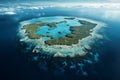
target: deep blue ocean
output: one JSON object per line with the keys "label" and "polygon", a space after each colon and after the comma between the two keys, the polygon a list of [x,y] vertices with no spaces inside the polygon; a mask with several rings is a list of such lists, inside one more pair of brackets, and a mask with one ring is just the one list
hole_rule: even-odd
{"label": "deep blue ocean", "polygon": [[[49,7],[42,10],[34,9],[31,10],[25,8],[23,12],[20,11],[13,15],[3,14],[5,15],[0,15],[0,80],[120,80],[120,11],[116,9],[108,9],[98,8],[100,9],[94,8],[82,8],[78,7],[74,8],[69,8],[53,7],[49,8]],[[98,62],[94,65],[93,65],[96,72],[96,74],[89,74],[89,75],[85,77],[73,75],[66,75],[60,76],[52,75],[51,73],[47,73],[40,71],[37,65],[35,65],[35,63],[28,61],[28,60],[24,54],[22,54],[18,45],[19,44],[17,40],[17,33],[19,25],[19,22],[30,19],[39,17],[43,17],[45,16],[73,16],[78,17],[87,18],[99,21],[106,23],[108,27],[106,31],[105,30],[106,38],[107,38],[101,46],[97,47],[96,51],[97,50],[100,56],[99,58],[99,62]],[[41,15],[37,15],[40,14],[41,12]]]}

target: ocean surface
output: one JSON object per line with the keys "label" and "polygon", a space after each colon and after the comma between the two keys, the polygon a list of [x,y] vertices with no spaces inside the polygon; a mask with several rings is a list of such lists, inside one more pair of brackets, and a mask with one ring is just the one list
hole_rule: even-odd
{"label": "ocean surface", "polygon": [[[1,79],[0,80],[32,80],[120,80],[120,13],[119,9],[115,9],[95,8],[88,8],[74,7],[70,8],[58,7],[48,7],[40,10],[38,9],[29,9],[17,10],[16,14],[0,14],[0,77]],[[19,24],[22,21],[34,18],[44,17],[48,17],[49,16],[72,16],[76,17],[93,19],[94,20],[103,22],[107,24],[107,29],[105,32],[106,39],[100,43],[99,42],[100,46],[96,47],[96,50],[99,54],[100,55],[99,60],[94,66],[95,74],[90,74],[87,76],[83,77],[80,75],[63,75],[61,76],[57,75],[53,75],[50,73],[46,73],[42,71],[40,71],[39,67],[34,63],[29,61],[25,55],[24,57],[24,53],[23,55],[20,50],[21,50],[18,42],[18,37],[17,35]],[[1,7],[5,7],[7,6],[3,6]]]}

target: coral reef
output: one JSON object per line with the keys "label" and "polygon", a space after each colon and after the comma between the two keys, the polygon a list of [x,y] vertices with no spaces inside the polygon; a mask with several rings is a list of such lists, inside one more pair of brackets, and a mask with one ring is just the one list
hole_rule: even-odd
{"label": "coral reef", "polygon": [[[28,60],[32,60],[35,61],[41,69],[45,71],[50,71],[56,74],[56,72],[60,73],[61,72],[67,72],[72,71],[72,73],[84,75],[85,76],[89,74],[90,72],[88,71],[93,69],[90,69],[90,67],[86,69],[86,66],[91,66],[89,65],[96,63],[98,60],[99,62],[99,53],[96,51],[94,51],[93,46],[94,45],[100,40],[104,38],[103,33],[102,35],[103,31],[102,29],[107,26],[103,23],[87,19],[73,17],[55,16],[53,17],[43,17],[38,19],[38,18],[21,22],[20,25],[18,32],[20,40],[21,45],[25,47],[21,48],[24,50],[26,57],[27,55],[30,59]],[[35,32],[40,32],[40,34]]]}

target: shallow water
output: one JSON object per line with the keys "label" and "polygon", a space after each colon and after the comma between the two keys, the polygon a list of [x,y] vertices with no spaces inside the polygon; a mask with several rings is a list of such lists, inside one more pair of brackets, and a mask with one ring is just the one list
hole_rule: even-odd
{"label": "shallow water", "polygon": [[[50,36],[51,35],[53,35],[53,37],[57,38],[64,37],[66,35],[71,33],[70,28],[70,26],[80,26],[81,25],[80,22],[79,22],[76,20],[68,20],[63,18],[65,17],[57,17],[59,18],[55,17],[56,18],[50,17],[51,18],[47,17],[45,19],[43,18],[40,19],[39,17],[40,21],[45,22],[57,22],[64,21],[64,20],[68,22],[66,23],[62,23],[56,24],[56,28],[50,30],[50,27],[48,26],[41,26],[40,30],[39,30],[35,33],[39,35],[40,34],[42,34],[47,35],[49,31]],[[61,34],[57,32],[59,32],[63,33]],[[33,23],[35,21],[34,19]],[[37,19],[36,20],[37,22]],[[31,22],[31,21],[30,20],[30,22]],[[49,40],[49,37],[48,38]]]}
{"label": "shallow water", "polygon": [[[70,26],[68,26],[64,23],[60,23],[62,24],[57,24],[57,27],[55,29],[51,29],[51,31],[49,26],[41,26],[40,30],[39,30],[35,33],[39,35],[40,34],[42,34],[47,35],[49,31],[49,34],[54,36],[55,38],[59,38],[71,33],[70,28]],[[59,32],[63,33],[61,34],[57,33]]]}

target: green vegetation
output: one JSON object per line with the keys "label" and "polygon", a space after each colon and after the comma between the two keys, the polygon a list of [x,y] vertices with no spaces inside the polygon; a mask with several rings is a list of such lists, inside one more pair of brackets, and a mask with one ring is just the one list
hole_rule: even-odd
{"label": "green vegetation", "polygon": [[58,39],[56,39],[46,40],[45,43],[49,45],[69,45],[78,43],[78,40],[75,38],[62,37]]}
{"label": "green vegetation", "polygon": [[76,18],[73,17],[69,17],[71,18],[63,18],[65,19],[74,20]]}
{"label": "green vegetation", "polygon": [[23,28],[26,29],[26,33],[28,33],[28,37],[32,39],[37,39],[41,37],[40,35],[36,35],[35,32],[40,29],[40,26],[37,24],[26,24],[28,25],[24,25]]}
{"label": "green vegetation", "polygon": [[64,21],[56,22],[56,24],[63,23],[67,23],[67,21],[65,19]]}
{"label": "green vegetation", "polygon": [[56,24],[63,23],[67,23],[67,21],[54,22],[44,22],[40,21],[42,22],[38,23],[40,26],[50,26],[48,27],[53,28],[57,27]]}
{"label": "green vegetation", "polygon": [[90,29],[92,29],[98,24],[94,24],[86,21],[79,20],[79,22],[83,22],[80,24],[84,24],[81,26],[71,26],[70,29],[72,31],[71,34],[66,35],[66,37],[62,37],[58,39],[53,39],[45,41],[46,44],[51,45],[69,45],[76,44],[80,41],[78,40],[86,37],[90,35]]}
{"label": "green vegetation", "polygon": [[39,25],[42,26],[50,26],[51,28],[55,28],[56,26],[56,22],[50,22],[52,23],[46,22],[40,22]]}
{"label": "green vegetation", "polygon": [[[84,20],[78,20],[78,22],[79,22],[83,25],[79,26],[70,26],[71,33],[65,36],[58,39],[54,38],[54,36],[52,36],[48,31],[48,34],[46,35],[43,34],[42,36],[42,34],[38,35],[36,33],[40,28],[42,26],[50,26],[51,29],[56,27],[56,24],[63,23],[67,23],[67,21],[53,22],[44,22],[40,21],[39,23],[28,24],[23,26],[24,29],[26,29],[26,33],[29,33],[27,34],[30,39],[39,39],[41,37],[49,37],[52,39],[50,40],[46,40],[45,43],[49,45],[68,45],[77,44],[79,40],[86,37],[90,35],[90,29],[93,29],[97,24],[92,23]],[[67,19],[75,19],[73,18],[64,18]],[[63,32],[57,32],[60,34]]]}
{"label": "green vegetation", "polygon": [[85,26],[89,28],[94,28],[97,24],[92,23],[84,20],[78,20],[78,22],[79,22]]}
{"label": "green vegetation", "polygon": [[[50,36],[53,40],[53,36],[51,35],[37,35],[36,33],[40,28],[42,26],[49,26],[51,28],[55,28],[56,26],[56,24],[62,23],[66,23],[66,21],[54,22],[43,22],[41,21],[36,23],[24,25],[23,28],[26,29],[26,33],[28,33],[28,37],[31,39],[39,39],[41,37]],[[48,31],[48,33],[49,33],[49,32]]]}

